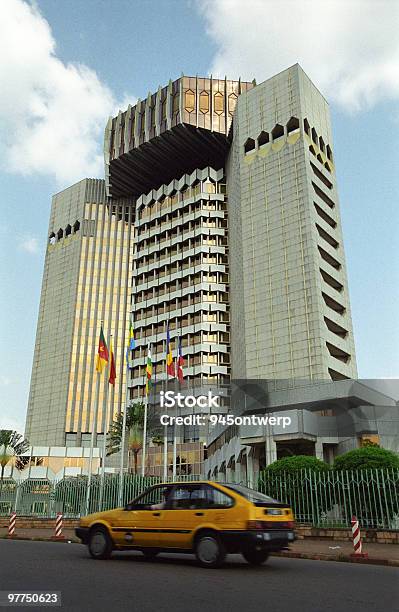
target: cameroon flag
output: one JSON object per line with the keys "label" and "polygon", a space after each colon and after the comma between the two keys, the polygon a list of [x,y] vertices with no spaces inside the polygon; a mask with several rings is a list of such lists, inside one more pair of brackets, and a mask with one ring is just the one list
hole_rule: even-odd
{"label": "cameroon flag", "polygon": [[112,339],[111,338],[110,345],[110,361],[109,380],[109,384],[114,385],[115,385],[116,375],[116,371],[114,354],[113,349]]}
{"label": "cameroon flag", "polygon": [[101,325],[99,342],[97,355],[96,360],[96,368],[97,372],[102,373],[107,364],[109,360],[109,356],[108,351],[105,340],[102,327]]}

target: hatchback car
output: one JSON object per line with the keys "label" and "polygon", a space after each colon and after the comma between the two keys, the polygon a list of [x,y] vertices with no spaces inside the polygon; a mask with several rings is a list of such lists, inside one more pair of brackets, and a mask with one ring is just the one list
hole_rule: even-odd
{"label": "hatchback car", "polygon": [[91,514],[81,519],[76,534],[87,547],[93,559],[108,559],[113,550],[140,550],[148,558],[154,558],[160,551],[194,553],[201,566],[212,568],[220,566],[228,553],[241,553],[249,564],[259,565],[266,561],[270,552],[285,549],[295,538],[293,513],[288,506],[256,491],[240,485],[207,481],[161,484],[153,486],[122,508]]}

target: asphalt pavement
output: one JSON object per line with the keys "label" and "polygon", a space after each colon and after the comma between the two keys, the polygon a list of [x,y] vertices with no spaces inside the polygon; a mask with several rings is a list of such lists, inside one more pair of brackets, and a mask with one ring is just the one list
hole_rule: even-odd
{"label": "asphalt pavement", "polygon": [[62,610],[80,611],[181,612],[225,612],[255,612],[259,611],[278,612],[369,612],[399,612],[399,568],[273,557],[263,567],[249,567],[239,555],[229,556],[224,567],[215,571],[199,568],[192,556],[163,554],[154,561],[147,561],[139,552],[116,552],[109,561],[95,561],[90,558],[85,547],[79,544],[0,540],[0,591],[60,591],[62,595]]}

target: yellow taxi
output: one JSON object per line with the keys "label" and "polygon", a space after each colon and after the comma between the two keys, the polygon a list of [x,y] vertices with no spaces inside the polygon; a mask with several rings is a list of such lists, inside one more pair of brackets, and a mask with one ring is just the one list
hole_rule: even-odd
{"label": "yellow taxi", "polygon": [[242,485],[206,481],[161,484],[153,486],[122,508],[91,514],[81,519],[76,534],[87,547],[93,559],[108,559],[114,550],[140,550],[150,560],[162,551],[194,553],[201,566],[211,568],[220,567],[228,553],[241,553],[249,564],[259,565],[266,561],[270,552],[285,549],[295,538],[293,512],[287,505]]}

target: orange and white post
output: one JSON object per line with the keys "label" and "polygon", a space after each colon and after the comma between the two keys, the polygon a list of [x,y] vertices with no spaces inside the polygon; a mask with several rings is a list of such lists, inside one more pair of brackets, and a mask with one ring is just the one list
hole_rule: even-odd
{"label": "orange and white post", "polygon": [[54,539],[59,540],[64,539],[64,535],[62,534],[63,526],[63,515],[61,512],[57,512],[56,518],[55,529],[55,534],[52,539]]}
{"label": "orange and white post", "polygon": [[10,516],[8,530],[8,538],[10,538],[14,537],[15,533],[16,521],[16,512],[12,512]]}
{"label": "orange and white post", "polygon": [[362,543],[360,531],[359,523],[358,519],[353,515],[351,520],[352,530],[352,535],[353,539],[354,553],[352,553],[351,557],[356,558],[367,558],[368,554],[362,552]]}

